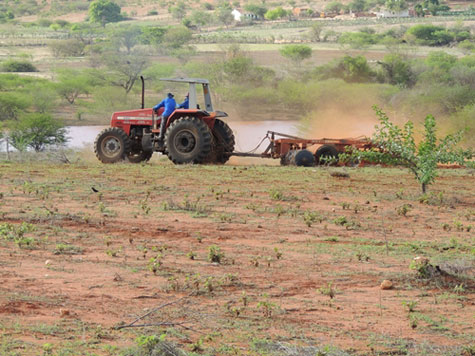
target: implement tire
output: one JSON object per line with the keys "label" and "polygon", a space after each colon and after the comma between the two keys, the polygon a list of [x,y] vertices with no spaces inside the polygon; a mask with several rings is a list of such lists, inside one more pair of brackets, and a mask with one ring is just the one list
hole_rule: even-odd
{"label": "implement tire", "polygon": [[95,140],[94,149],[96,156],[102,163],[116,163],[124,160],[126,156],[131,150],[131,142],[128,136],[122,129],[114,127],[104,129],[104,130],[99,133]]}
{"label": "implement tire", "polygon": [[183,117],[173,122],[166,131],[165,136],[165,145],[168,158],[175,164],[195,163],[196,164],[203,163],[209,155],[212,149],[213,143],[213,136],[206,123],[200,119],[193,117]]}
{"label": "implement tire", "polygon": [[326,144],[322,146],[316,151],[315,156],[315,160],[317,164],[322,165],[334,165],[335,163],[328,160],[333,159],[337,159],[339,154],[339,153],[335,146]]}

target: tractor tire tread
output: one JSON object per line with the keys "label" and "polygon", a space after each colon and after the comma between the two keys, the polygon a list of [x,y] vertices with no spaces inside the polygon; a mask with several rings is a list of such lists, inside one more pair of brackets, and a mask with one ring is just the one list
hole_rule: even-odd
{"label": "tractor tire tread", "polygon": [[183,164],[190,163],[199,164],[204,162],[208,156],[212,149],[213,143],[213,136],[207,124],[202,120],[196,117],[183,117],[176,120],[170,124],[166,131],[164,141],[168,144],[171,135],[172,135],[177,127],[185,123],[189,123],[196,128],[198,137],[201,139],[201,149],[193,158],[189,159],[184,159],[183,157],[179,157],[179,154],[175,154],[170,148],[171,147],[166,147],[166,153],[169,159],[175,164]]}
{"label": "tractor tire tread", "polygon": [[[101,131],[96,137],[94,144],[94,152],[97,158],[103,163],[116,163],[125,160],[126,155],[130,152],[131,148],[131,143],[130,139],[126,133],[122,129],[115,127],[110,127]],[[114,134],[122,141],[123,145],[123,153],[119,159],[109,159],[103,155],[101,151],[100,144],[101,139],[108,134]]]}

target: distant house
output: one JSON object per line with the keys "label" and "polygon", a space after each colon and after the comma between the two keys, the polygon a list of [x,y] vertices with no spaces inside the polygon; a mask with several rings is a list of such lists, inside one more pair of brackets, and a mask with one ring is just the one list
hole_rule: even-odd
{"label": "distant house", "polygon": [[384,10],[375,13],[377,18],[404,18],[411,17],[409,10],[410,9],[405,9],[407,10],[397,11]]}
{"label": "distant house", "polygon": [[241,12],[239,10],[235,9],[233,9],[231,13],[233,16],[235,21],[239,22],[241,21],[241,17],[243,16]]}

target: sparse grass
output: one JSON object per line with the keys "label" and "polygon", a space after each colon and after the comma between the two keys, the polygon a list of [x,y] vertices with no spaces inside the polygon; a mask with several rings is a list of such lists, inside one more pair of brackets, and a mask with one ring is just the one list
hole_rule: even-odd
{"label": "sparse grass", "polygon": [[[175,166],[154,160],[145,166],[81,163],[68,165],[0,163],[2,216],[0,244],[2,279],[12,293],[0,295],[0,308],[23,313],[14,326],[3,319],[0,326],[4,334],[0,351],[8,355],[129,354],[143,350],[133,340],[138,336],[148,337],[156,330],[165,330],[175,352],[192,353],[189,346],[204,354],[282,355],[283,351],[313,356],[319,352],[326,355],[346,355],[338,346],[341,339],[345,346],[352,340],[368,340],[376,355],[387,351],[418,355],[460,355],[462,347],[445,348],[437,343],[454,339],[461,345],[470,345],[472,338],[465,331],[471,321],[466,311],[473,296],[473,231],[466,230],[474,221],[473,209],[467,207],[475,201],[469,170],[441,170],[439,190],[434,192],[435,205],[418,202],[418,188],[407,173],[400,170],[374,167],[353,169],[350,180],[334,179],[318,168],[248,166],[246,170],[230,166]],[[180,305],[171,305],[148,317],[143,322],[158,323],[170,320],[184,321],[199,333],[176,326],[114,330],[109,326],[131,320],[159,306],[189,294]],[[381,335],[377,327],[367,323],[379,320],[381,311],[389,324],[402,314],[395,316],[387,310],[408,310],[403,301],[418,301],[403,323],[401,339]],[[424,278],[407,265],[415,256],[428,256],[431,265],[439,267],[443,274]],[[34,226],[23,231],[23,236],[34,239],[37,250],[18,248],[13,237],[23,223]],[[389,279],[395,284],[390,296],[382,291],[381,307],[373,303],[381,279]],[[80,324],[77,319],[88,321],[87,309],[94,306],[96,315],[111,321],[102,325]],[[330,333],[335,336],[335,345],[326,347],[298,335],[322,338]],[[41,320],[43,315],[60,316],[60,309],[67,308],[71,314],[55,325]],[[35,290],[40,280],[47,286],[54,282],[67,283],[59,296],[54,289]],[[56,341],[43,340],[36,344],[20,341],[26,336],[54,335]],[[270,328],[287,340],[301,340],[288,345],[268,333]],[[348,317],[356,326],[364,320],[366,332],[348,328]],[[148,178],[159,174],[164,185],[153,185]],[[413,206],[405,216],[395,210],[405,204]],[[274,200],[269,193],[273,189],[285,194]],[[367,352],[367,347],[356,344],[354,353]],[[415,336],[429,340],[431,347],[417,342]],[[100,188],[101,196],[90,191],[91,184]],[[251,342],[253,338],[267,341],[271,346]],[[14,277],[28,272],[28,280]],[[101,308],[97,308],[98,295],[102,295]],[[396,197],[402,183],[405,192]],[[316,321],[329,320],[323,326]]]}

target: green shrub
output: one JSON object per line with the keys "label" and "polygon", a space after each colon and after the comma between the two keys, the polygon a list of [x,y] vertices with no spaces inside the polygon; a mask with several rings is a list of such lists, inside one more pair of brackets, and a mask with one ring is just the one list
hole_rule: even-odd
{"label": "green shrub", "polygon": [[121,14],[121,7],[112,1],[108,0],[97,0],[92,2],[89,6],[89,18],[91,22],[100,23],[103,27],[106,23],[113,22],[117,22],[123,20],[123,16]]}
{"label": "green shrub", "polygon": [[472,150],[462,150],[454,147],[462,140],[462,131],[452,135],[447,135],[444,139],[438,140],[436,134],[436,120],[432,115],[428,115],[425,119],[424,124],[424,137],[417,145],[414,138],[414,127],[413,123],[409,121],[401,128],[390,121],[386,114],[376,107],[374,108],[379,118],[380,124],[375,127],[375,133],[372,138],[374,149],[363,151],[356,150],[351,155],[341,154],[344,159],[355,159],[406,167],[413,173],[416,179],[421,185],[422,193],[425,194],[428,185],[432,184],[437,176],[437,163],[457,163],[463,165],[474,156]]}
{"label": "green shrub", "polygon": [[361,56],[352,57],[347,55],[341,59],[328,65],[317,67],[314,72],[314,76],[318,79],[340,78],[350,83],[363,82],[370,82],[375,80],[376,74],[370,67],[365,57]]}
{"label": "green shrub", "polygon": [[30,62],[29,61],[21,60],[15,60],[11,59],[6,61],[1,64],[1,70],[4,72],[38,72],[37,68]]}
{"label": "green shrub", "polygon": [[287,45],[281,48],[279,51],[282,56],[291,60],[298,64],[304,60],[310,58],[312,54],[312,50],[309,46],[305,45],[298,44],[295,44],[291,45]]}
{"label": "green shrub", "polygon": [[423,45],[436,46],[442,46],[447,45],[455,40],[455,35],[453,31],[448,30],[443,27],[430,24],[420,24],[412,27],[407,30],[406,34],[407,39],[411,41],[413,38],[416,43]]}
{"label": "green shrub", "polygon": [[68,140],[66,136],[66,130],[61,122],[52,118],[51,115],[35,113],[25,115],[18,120],[14,122],[11,128],[10,134],[12,145],[20,151],[24,151],[26,147],[30,147],[37,151],[42,151],[48,146],[53,145],[64,144]]}
{"label": "green shrub", "polygon": [[78,39],[69,39],[67,40],[62,40],[53,42],[49,45],[54,56],[57,57],[77,57],[84,56],[85,52],[85,47],[86,47],[84,42]]}
{"label": "green shrub", "polygon": [[30,104],[30,98],[26,95],[13,92],[0,92],[0,121],[12,120],[17,118],[21,112],[27,108]]}
{"label": "green shrub", "polygon": [[359,48],[378,43],[379,39],[377,35],[372,34],[364,32],[344,32],[338,39],[338,43],[349,46],[353,48]]}
{"label": "green shrub", "polygon": [[264,14],[265,19],[270,20],[275,20],[288,16],[288,12],[281,7],[277,7],[277,8],[269,10]]}
{"label": "green shrub", "polygon": [[386,55],[385,56],[382,62],[379,62],[383,68],[384,74],[386,80],[385,81],[393,85],[396,85],[404,87],[409,87],[415,84],[416,77],[411,68],[410,64],[407,59],[398,54],[391,53]]}

